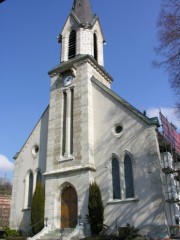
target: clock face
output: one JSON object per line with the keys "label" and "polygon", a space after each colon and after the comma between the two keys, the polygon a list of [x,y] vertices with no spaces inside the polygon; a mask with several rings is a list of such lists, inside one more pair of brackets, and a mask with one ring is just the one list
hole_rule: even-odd
{"label": "clock face", "polygon": [[64,82],[64,86],[66,86],[70,85],[73,79],[73,78],[70,74],[69,76],[65,77]]}

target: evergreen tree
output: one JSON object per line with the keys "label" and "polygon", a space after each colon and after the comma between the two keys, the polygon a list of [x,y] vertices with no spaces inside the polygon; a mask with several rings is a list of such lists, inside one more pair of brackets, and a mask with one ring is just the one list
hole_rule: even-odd
{"label": "evergreen tree", "polygon": [[42,230],[44,226],[44,215],[45,197],[44,188],[41,182],[42,181],[38,181],[33,197],[32,201],[31,214],[31,223],[33,227],[32,228],[33,234],[36,234]]}
{"label": "evergreen tree", "polygon": [[89,212],[88,219],[90,224],[91,230],[92,233],[97,235],[103,230],[104,212],[104,208],[103,204],[100,190],[98,185],[94,182],[95,183],[90,184],[89,191],[89,197],[88,208]]}

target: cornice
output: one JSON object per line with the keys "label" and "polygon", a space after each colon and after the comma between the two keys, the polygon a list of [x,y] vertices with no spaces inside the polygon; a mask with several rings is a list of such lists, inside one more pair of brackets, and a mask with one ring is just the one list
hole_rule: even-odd
{"label": "cornice", "polygon": [[95,172],[96,170],[96,168],[95,167],[90,165],[84,165],[86,166],[79,165],[81,166],[75,166],[63,168],[55,170],[48,172],[46,172],[42,175],[47,176],[58,175],[71,172],[84,171],[91,171]]}

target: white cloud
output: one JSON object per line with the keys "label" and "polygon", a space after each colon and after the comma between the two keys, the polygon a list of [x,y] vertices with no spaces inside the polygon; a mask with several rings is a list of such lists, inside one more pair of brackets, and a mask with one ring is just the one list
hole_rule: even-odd
{"label": "white cloud", "polygon": [[3,172],[12,172],[14,168],[14,164],[6,157],[5,156],[0,154],[0,171]]}
{"label": "white cloud", "polygon": [[174,108],[170,108],[166,107],[168,108],[163,107],[157,108],[153,107],[147,110],[147,116],[150,117],[158,117],[159,119],[159,112],[161,111],[162,114],[167,118],[169,122],[174,124],[178,129],[179,131],[180,129],[180,121],[178,120],[177,119],[177,118],[174,112]]}

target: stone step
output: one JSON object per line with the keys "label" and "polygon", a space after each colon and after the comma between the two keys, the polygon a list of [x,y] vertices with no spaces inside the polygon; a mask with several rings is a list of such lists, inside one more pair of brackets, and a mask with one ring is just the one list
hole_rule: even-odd
{"label": "stone step", "polygon": [[36,240],[61,240],[63,236],[64,237],[65,237],[72,233],[74,229],[68,228],[66,229],[58,229],[51,231],[50,231],[43,236],[40,237]]}

